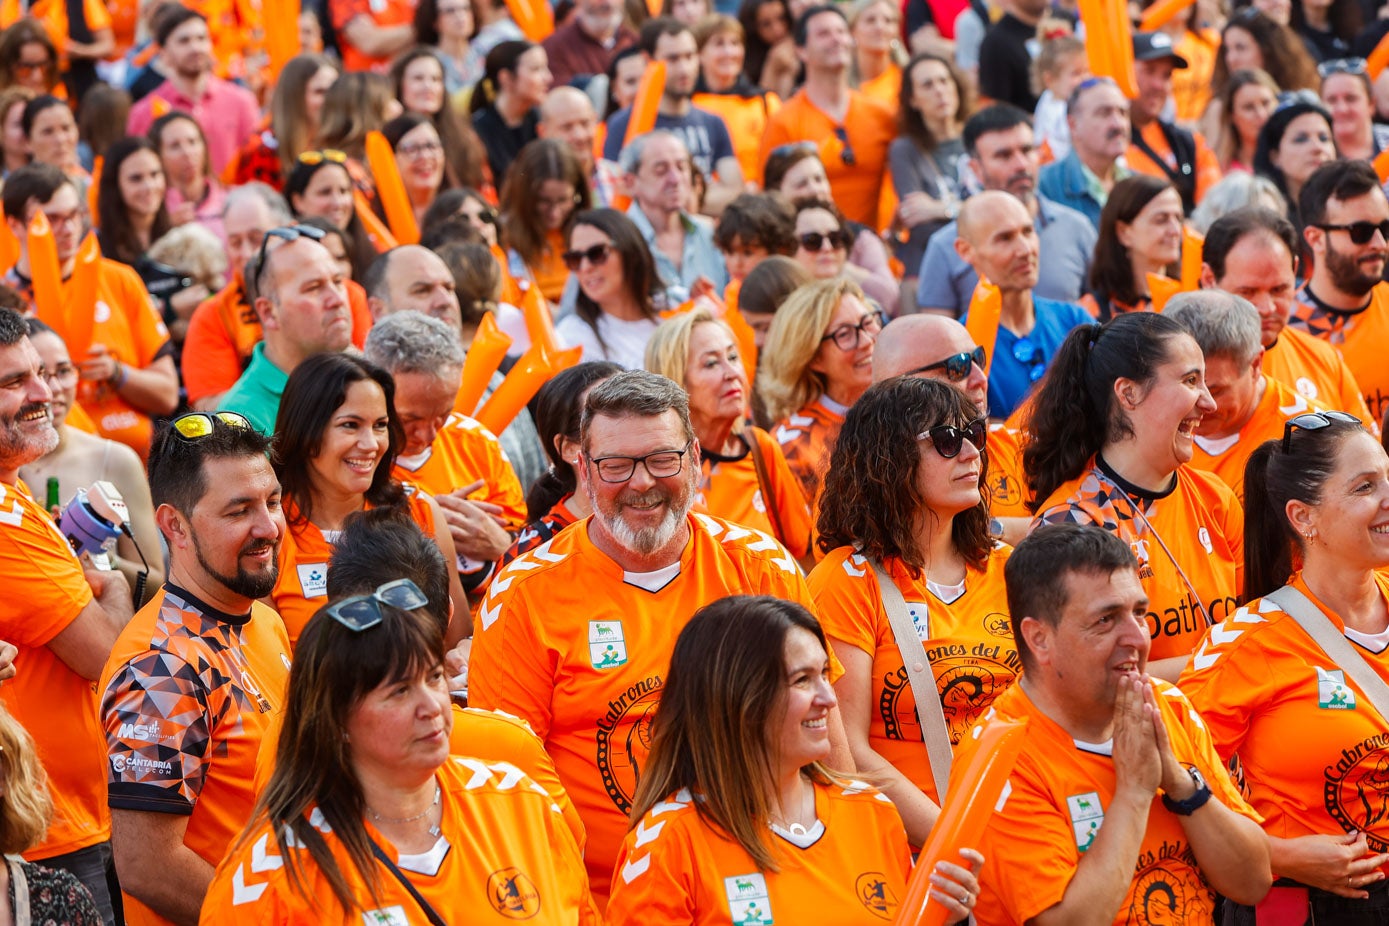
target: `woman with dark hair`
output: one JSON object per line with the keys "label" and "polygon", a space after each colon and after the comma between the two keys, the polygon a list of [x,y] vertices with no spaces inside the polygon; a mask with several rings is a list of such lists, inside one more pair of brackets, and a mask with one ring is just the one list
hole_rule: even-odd
{"label": "woman with dark hair", "polygon": [[553,139],[532,141],[522,149],[504,186],[498,224],[507,247],[508,269],[514,279],[529,279],[549,302],[558,304],[564,292],[568,274],[564,258],[566,234],[576,214],[593,208],[592,195],[586,173],[567,144]]}
{"label": "woman with dark hair", "polygon": [[420,0],[415,9],[414,24],[416,41],[422,45],[435,47],[444,69],[446,93],[452,96],[473,87],[483,76],[485,53],[472,48],[472,41],[477,30],[472,0]]}
{"label": "woman with dark hair", "polygon": [[[1297,920],[1364,926],[1384,923],[1389,915],[1389,854],[1382,834],[1385,760],[1382,743],[1389,739],[1384,702],[1356,681],[1354,662],[1371,675],[1389,679],[1389,529],[1389,456],[1358,420],[1340,412],[1312,412],[1288,420],[1281,440],[1269,440],[1256,449],[1246,465],[1245,606],[1239,613],[1258,618],[1213,628],[1179,684],[1201,714],[1221,759],[1238,759],[1250,804],[1262,815],[1269,838],[1272,868],[1280,877],[1272,890],[1292,894]],[[1227,926],[1253,926],[1257,919],[1252,907],[1226,910]],[[1342,652],[1336,652],[1312,632],[1318,624]]]}
{"label": "woman with dark hair", "polygon": [[419,113],[407,112],[388,122],[382,129],[382,134],[392,147],[398,169],[417,221],[421,218],[439,191],[458,185],[440,136],[430,118]]}
{"label": "woman with dark hair", "polygon": [[[447,562],[454,562],[454,547],[449,531],[435,529],[445,521],[433,497],[392,479],[392,465],[405,440],[394,406],[394,382],[389,374],[357,356],[343,353],[326,353],[309,358],[294,369],[286,383],[276,421],[272,461],[282,489],[287,528],[279,552],[279,578],[270,597],[294,645],[326,593],[326,567],[336,535],[349,515],[368,508],[397,507],[406,510],[421,529],[435,540]],[[451,571],[450,593],[456,609],[449,635],[451,644],[468,635],[468,605],[456,573]]]}
{"label": "woman with dark hair", "polygon": [[156,146],[147,137],[125,137],[111,146],[100,178],[97,207],[99,219],[98,239],[104,256],[133,267],[140,263],[152,244],[173,227],[165,203],[166,179]]}
{"label": "woman with dark hair", "polygon": [[352,268],[351,278],[360,280],[378,253],[355,210],[353,194],[354,186],[345,152],[330,149],[305,151],[296,158],[294,166],[285,177],[284,194],[296,217],[321,217],[336,226],[342,234]]}
{"label": "woman with dark hair", "polygon": [[[826,634],[803,606],[770,596],[726,596],[698,611],[679,634],[651,728],[651,751],[639,780],[631,814],[632,825],[619,858],[610,902],[605,915],[610,926],[653,923],[812,922],[852,926],[882,923],[894,910],[884,899],[904,896],[912,859],[900,818],[871,784],[839,777],[822,764],[831,754],[826,719],[836,705]],[[932,875],[931,899],[945,907],[950,923],[966,920],[979,892],[975,875],[984,859],[972,849],[963,849],[964,866],[940,861]],[[860,872],[873,871],[874,883],[865,887]]]}
{"label": "woman with dark hair", "polygon": [[1242,513],[1234,492],[1213,474],[1191,468],[1194,434],[1202,418],[1217,409],[1204,382],[1204,360],[1199,345],[1177,322],[1154,312],[1121,314],[1102,325],[1080,326],[1067,336],[1035,396],[1023,442],[1023,467],[1037,524],[1073,522],[1103,526],[1131,545],[1140,563],[1140,578],[1149,596],[1150,674],[1174,682],[1208,626],[1223,619],[1233,607],[1242,583]]}
{"label": "woman with dark hair", "polygon": [[1301,37],[1312,56],[1320,63],[1349,57],[1353,45],[1364,24],[1361,4],[1356,0],[1292,0],[1291,9],[1290,28]]}
{"label": "woman with dark hair", "polygon": [[0,90],[0,157],[4,158],[0,166],[0,179],[30,162],[31,158],[22,125],[23,114],[27,104],[34,96],[33,92],[22,86],[12,86]]}
{"label": "woman with dark hair", "polygon": [[487,54],[484,77],[474,90],[470,102],[472,125],[485,146],[493,178],[498,185],[505,185],[509,168],[523,147],[537,137],[538,110],[553,82],[544,47],[528,41],[500,43]]}
{"label": "woman with dark hair", "polygon": [[[858,236],[833,201],[827,198],[804,198],[796,200],[794,232],[797,248],[793,257],[816,279],[829,279],[842,275],[854,280],[879,305],[891,311],[897,308],[899,300],[898,285],[885,263],[879,271],[873,272],[850,262],[850,248],[854,246]],[[866,233],[876,239],[872,232],[865,229],[860,234]]]}
{"label": "woman with dark hair", "polygon": [[1217,98],[1219,129],[1213,140],[1213,148],[1226,174],[1234,172],[1252,172],[1260,132],[1276,108],[1279,89],[1267,73],[1259,69],[1242,69],[1232,73]]}
{"label": "woman with dark hair", "polygon": [[1352,58],[1324,62],[1318,69],[1322,79],[1320,94],[1322,100],[1332,117],[1333,138],[1339,157],[1350,159],[1373,161],[1376,155],[1389,148],[1389,126],[1375,122],[1375,104],[1373,88],[1364,59]]}
{"label": "woman with dark hair", "polygon": [[792,36],[792,18],[787,0],[742,0],[737,16],[743,27],[746,51],[744,66],[744,74],[750,83],[777,95],[781,99],[788,99],[794,90],[801,67],[796,53]]}
{"label": "woman with dark hair", "polygon": [[511,766],[449,756],[453,727],[444,636],[427,597],[411,579],[398,579],[318,609],[305,628],[291,668],[273,771],[249,822],[212,879],[202,919],[211,926],[259,921],[311,926],[368,922],[452,923],[527,920],[533,923],[590,926],[602,922],[591,898],[579,846],[548,793]]}
{"label": "woman with dark hair", "polygon": [[300,54],[288,61],[280,72],[270,98],[268,124],[245,144],[237,154],[233,183],[239,185],[254,180],[263,182],[280,191],[285,178],[293,168],[297,157],[316,145],[325,101],[329,89],[339,77],[339,71],[331,60],[321,54]]}
{"label": "woman with dark hair", "polygon": [[1266,72],[1281,91],[1316,90],[1319,84],[1315,61],[1298,35],[1289,28],[1251,5],[1237,10],[1224,27],[1211,79],[1213,98],[1201,120],[1201,131],[1209,138],[1217,136],[1221,116],[1219,99],[1231,75],[1237,70],[1256,69]]}
{"label": "woman with dark hair", "polygon": [[32,162],[51,164],[73,180],[80,196],[85,197],[92,178],[81,166],[78,151],[79,134],[74,117],[66,102],[52,96],[39,96],[29,101],[24,108],[21,124]]}
{"label": "woman with dark hair", "polygon": [[646,344],[660,320],[653,295],[661,289],[651,252],[637,227],[627,216],[613,209],[590,209],[575,216],[569,232],[569,249],[562,258],[579,285],[574,312],[556,323],[556,336],[565,347],[582,346],[584,360],[611,360],[628,369],[642,369]]}
{"label": "woman with dark hair", "polygon": [[1090,291],[1080,302],[1092,315],[1103,321],[1121,313],[1151,310],[1152,305],[1148,274],[1163,275],[1181,257],[1183,205],[1180,195],[1169,181],[1137,173],[1115,184],[1101,213],[1098,239],[1090,271]]}
{"label": "woman with dark hair", "polygon": [[445,90],[444,67],[435,50],[424,46],[416,46],[403,53],[392,65],[390,75],[395,95],[407,114],[419,114],[428,118],[439,137],[452,180],[449,185],[462,185],[483,189],[492,185],[492,176],[486,164],[486,151],[470,124],[458,115]]}
{"label": "woman with dark hair", "polygon": [[[966,681],[949,658],[931,664],[952,745],[958,742],[1016,676],[1018,661],[1012,640],[999,637],[997,622],[1007,611],[1002,568],[1012,548],[992,542],[986,486],[986,419],[962,392],[950,385],[922,378],[898,377],[872,386],[848,412],[830,460],[818,518],[818,545],[826,554],[808,579],[828,635],[845,672],[835,684],[856,769],[876,781],[897,806],[913,845],[923,846],[942,804],[920,737],[899,738],[887,729],[884,717],[917,717],[911,686],[888,685],[906,672],[874,571],[880,566],[905,599],[923,631],[921,644],[927,652],[958,652],[985,642],[992,656],[976,659]],[[892,709],[886,713],[871,706],[891,701]]]}
{"label": "woman with dark hair", "polygon": [[632,45],[614,55],[605,73],[608,79],[608,90],[606,102],[602,114],[603,122],[599,125],[598,149],[602,147],[602,133],[606,132],[606,120],[620,110],[631,106],[635,98],[647,60],[646,54],[638,45]]}
{"label": "woman with dark hair", "polygon": [[148,136],[158,152],[164,168],[166,183],[165,201],[171,223],[176,226],[195,220],[223,238],[224,234],[222,214],[225,206],[226,190],[212,174],[210,157],[204,132],[193,116],[181,111],[172,111],[153,121]]}
{"label": "woman with dark hair", "polygon": [[1254,160],[1254,172],[1273,181],[1288,202],[1288,216],[1299,228],[1298,205],[1301,188],[1318,167],[1337,158],[1331,116],[1314,92],[1303,92],[1280,94],[1279,105],[1261,130]]}
{"label": "woman with dark hair", "polygon": [[25,16],[15,21],[0,34],[0,90],[21,85],[36,96],[56,93],[61,84],[58,52],[43,24],[31,17]]}

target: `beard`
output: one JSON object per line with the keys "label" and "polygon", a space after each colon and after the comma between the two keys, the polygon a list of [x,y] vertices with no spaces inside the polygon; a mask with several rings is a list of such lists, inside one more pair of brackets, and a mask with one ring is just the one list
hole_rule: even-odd
{"label": "beard", "polygon": [[1359,297],[1366,296],[1381,279],[1381,274],[1369,274],[1362,270],[1360,260],[1334,248],[1328,239],[1326,246],[1325,264],[1334,286],[1341,291]]}
{"label": "beard", "polygon": [[240,563],[240,557],[267,549],[278,552],[279,543],[275,541],[254,541],[246,545],[238,554],[237,569],[235,575],[226,575],[214,568],[205,556],[195,532],[192,536],[195,555],[200,566],[208,575],[234,594],[252,600],[266,597],[274,589],[278,575],[277,555],[270,559],[265,570],[253,573],[245,569]]}
{"label": "beard", "polygon": [[[587,494],[596,519],[618,544],[639,555],[648,556],[662,549],[674,539],[689,512],[693,497],[693,482],[685,481],[677,492],[658,485],[643,493],[625,492],[612,502],[599,502],[590,487]],[[658,524],[650,527],[634,528],[623,518],[623,507],[628,506],[650,506],[661,502],[666,504],[665,515]]]}
{"label": "beard", "polygon": [[35,403],[22,406],[11,419],[0,421],[0,459],[8,467],[17,468],[39,459],[56,449],[59,442],[59,436],[56,430],[56,422],[50,418],[46,427],[37,427],[19,420],[24,416],[49,406]]}

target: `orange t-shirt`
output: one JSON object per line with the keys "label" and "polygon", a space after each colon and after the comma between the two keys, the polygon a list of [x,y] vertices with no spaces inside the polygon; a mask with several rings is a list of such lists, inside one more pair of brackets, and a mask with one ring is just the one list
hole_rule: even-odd
{"label": "orange t-shirt", "polygon": [[[294,514],[292,504],[287,500],[285,505],[288,528],[283,537],[278,556],[279,576],[270,597],[286,628],[291,646],[295,646],[304,627],[316,611],[327,602],[327,569],[332,551],[332,544],[318,527]],[[412,518],[427,536],[434,537],[435,531],[433,511],[425,494],[406,485],[408,508]]]}
{"label": "orange t-shirt", "polygon": [[217,77],[230,80],[245,77],[245,56],[263,31],[259,2],[244,3],[233,0],[188,0],[187,5],[203,15],[207,21],[212,41],[212,49]]}
{"label": "orange t-shirt", "polygon": [[[179,587],[167,584],[123,629],[103,670],[101,712],[107,746],[107,782],[110,806],[118,809],[189,816],[183,844],[211,865],[216,865],[250,817],[255,800],[254,769],[270,720],[281,710],[289,672],[289,643],[282,624],[273,611],[257,601],[247,615],[228,615],[215,610]],[[131,926],[163,926],[170,922],[127,894],[126,915]]]}
{"label": "orange t-shirt", "polygon": [[1337,350],[1328,343],[1298,328],[1286,326],[1272,347],[1265,349],[1263,360],[1263,372],[1268,376],[1296,389],[1300,394],[1319,403],[1324,407],[1343,410],[1360,418],[1374,434],[1379,435],[1380,422],[1371,415],[1356,379]]}
{"label": "orange t-shirt", "polygon": [[833,449],[847,409],[832,405],[825,396],[777,423],[774,433],[789,467],[799,481],[807,502],[813,510],[818,509],[818,500]]}
{"label": "orange t-shirt", "polygon": [[78,675],[46,646],[69,626],[94,597],[68,541],[23,484],[0,483],[0,573],[7,577],[10,591],[0,598],[0,638],[17,646],[16,675],[0,688],[0,701],[33,736],[41,762],[48,774],[55,812],[42,843],[23,854],[33,861],[82,849],[109,839],[110,825],[105,792],[105,758],[94,683]]}
{"label": "orange t-shirt", "polygon": [[[775,440],[765,431],[753,428],[752,432],[762,454],[770,484],[771,500],[786,536],[778,536],[767,508],[768,500],[760,483],[752,453],[747,451],[737,458],[716,456],[705,449],[701,449],[701,477],[695,502],[695,509],[777,537],[798,560],[809,553],[811,530],[810,512],[796,478]],[[741,437],[745,445],[748,437]]]}
{"label": "orange t-shirt", "polygon": [[890,110],[895,112],[899,105],[900,95],[903,73],[902,69],[899,65],[891,64],[883,73],[872,79],[861,83],[857,89],[866,96],[881,103]]}
{"label": "orange t-shirt", "polygon": [[[535,262],[527,266],[536,285],[546,300],[552,303],[560,303],[570,273],[563,261],[563,254],[567,248],[564,233],[560,230],[552,230],[547,235],[546,243]],[[511,304],[520,306],[519,300]]]}
{"label": "orange t-shirt", "polygon": [[605,898],[620,846],[627,829],[638,769],[649,751],[650,724],[677,636],[696,609],[729,594],[769,594],[814,608],[808,589],[792,557],[771,537],[706,515],[688,515],[690,539],[675,566],[658,574],[629,574],[591,543],[588,520],[563,531],[543,546],[517,557],[495,577],[476,617],[470,667],[470,703],[485,708],[502,710],[525,719],[541,738],[583,820],[588,836],[586,859],[595,895]]}
{"label": "orange t-shirt", "polygon": [[373,57],[356,48],[346,37],[345,28],[349,22],[359,16],[366,16],[377,28],[404,25],[412,23],[415,4],[412,0],[329,0],[328,7],[332,25],[339,37],[339,46],[345,70],[384,73],[390,64],[391,57]]}
{"label": "orange t-shirt", "polygon": [[762,179],[761,141],[770,119],[781,107],[780,97],[773,93],[767,92],[753,96],[743,96],[733,93],[703,93],[694,95],[691,101],[694,106],[719,116],[726,125],[744,180],[761,185]]}
{"label": "orange t-shirt", "polygon": [[[1108,752],[1076,741],[1032,703],[1022,686],[1013,686],[996,701],[988,722],[1025,721],[1028,726],[1022,751],[977,848],[996,864],[986,864],[979,877],[981,889],[974,914],[979,926],[1011,926],[1024,923],[1062,901],[1083,854],[1098,833],[1115,792],[1114,762]],[[1131,926],[1213,923],[1214,893],[1199,869],[1180,817],[1168,811],[1155,794],[1132,880],[1113,923]],[[1179,689],[1156,679],[1153,684],[1160,715],[1178,763],[1199,768],[1217,801],[1257,822],[1258,814],[1245,803],[1212,744],[1211,735]],[[959,748],[951,776],[953,788],[979,740],[971,738]]]}
{"label": "orange t-shirt", "polygon": [[[934,676],[952,745],[960,742],[998,696],[1012,684],[1021,668],[1009,620],[1003,571],[1012,547],[996,545],[983,572],[967,568],[964,595],[948,603],[929,587],[924,575],[914,580],[899,559],[889,559],[885,569],[903,595]],[[827,636],[872,656],[869,746],[939,804],[917,714],[917,704],[883,603],[872,564],[847,546],[829,552],[807,578]]]}
{"label": "orange t-shirt", "polygon": [[763,165],[773,150],[782,145],[809,140],[821,146],[821,156],[836,204],[849,220],[877,228],[879,199],[887,174],[887,150],[897,131],[893,110],[858,91],[850,91],[850,101],[843,124],[838,124],[809,100],[804,90],[799,90],[769,119],[758,158]]}
{"label": "orange t-shirt", "polygon": [[[18,0],[5,0],[0,5],[0,23],[7,27],[25,15],[40,21],[54,45],[59,49],[62,66],[66,67],[67,55],[63,52],[70,34],[70,25],[66,3],[55,0],[37,0],[26,7]],[[83,21],[92,33],[113,27],[112,17],[105,4],[99,0],[82,0]]]}
{"label": "orange t-shirt", "polygon": [[1031,517],[1025,503],[1029,496],[1026,479],[1022,469],[1021,432],[1000,422],[990,422],[986,443],[986,451],[988,460],[987,485],[989,493],[990,513],[993,517]]}
{"label": "orange t-shirt", "polygon": [[1172,94],[1176,107],[1177,122],[1187,125],[1193,125],[1201,119],[1211,99],[1213,74],[1217,52],[1221,44],[1219,31],[1208,29],[1194,31],[1187,29],[1175,44],[1174,51],[1186,60],[1188,67],[1172,71],[1173,90]]}
{"label": "orange t-shirt", "polygon": [[913,864],[904,828],[891,802],[866,783],[852,780],[814,786],[815,814],[823,829],[813,843],[803,849],[772,831],[767,833],[780,870],[762,872],[743,847],[700,817],[688,789],[675,793],[653,807],[626,837],[612,883],[612,899],[606,911],[608,926],[644,926],[655,923],[700,926],[777,923],[867,926],[893,920]]}
{"label": "orange t-shirt", "polygon": [[[1232,490],[1213,474],[1184,466],[1178,467],[1173,488],[1157,498],[1126,489],[1093,459],[1078,478],[1058,488],[1041,506],[1034,526],[1045,523],[1095,524],[1112,532],[1131,546],[1140,564],[1140,578],[1149,598],[1150,660],[1191,654],[1206,631],[1207,621],[1220,622],[1234,609],[1243,579],[1243,510]],[[1141,511],[1134,500],[1144,502]]]}
{"label": "orange t-shirt", "polygon": [[1324,410],[1327,406],[1310,401],[1291,388],[1265,375],[1264,395],[1257,404],[1250,419],[1233,438],[1213,440],[1197,436],[1194,443],[1194,453],[1190,465],[1195,468],[1213,473],[1234,491],[1242,506],[1244,500],[1244,476],[1246,463],[1254,451],[1266,440],[1281,438],[1287,420],[1300,414]]}
{"label": "orange t-shirt", "polygon": [[1338,350],[1363,391],[1366,405],[1375,423],[1382,421],[1389,406],[1389,364],[1384,363],[1384,350],[1389,341],[1389,284],[1381,282],[1372,288],[1370,301],[1366,308],[1352,312],[1336,312],[1318,307],[1307,298],[1306,287],[1298,291],[1289,323],[1327,342]]}
{"label": "orange t-shirt", "polygon": [[[1264,818],[1264,828],[1271,837],[1292,838],[1316,834],[1364,832],[1372,854],[1389,852],[1389,722],[1344,671],[1336,667],[1299,624],[1267,599],[1259,599],[1235,611],[1226,621],[1212,628],[1179,681],[1205,722],[1217,751],[1224,760],[1238,755],[1250,803]],[[1376,652],[1356,642],[1355,649],[1377,675],[1389,682],[1389,649]],[[1345,630],[1341,619],[1316,600],[1298,573],[1292,584],[1315,603],[1337,630]],[[1389,600],[1389,579],[1376,575],[1381,596]]]}
{"label": "orange t-shirt", "polygon": [[[442,848],[437,857],[402,858],[393,845],[367,821],[366,831],[407,877],[413,887],[446,923],[507,924],[522,920],[535,926],[598,926],[602,922],[588,890],[579,848],[548,793],[513,765],[454,755],[434,773],[440,788]],[[378,862],[374,871],[378,894],[373,899],[367,883],[316,808],[308,815],[308,824],[318,828],[363,909],[348,914],[337,904],[327,880],[305,850],[296,857],[304,881],[302,894],[291,884],[280,848],[267,821],[260,818],[218,868],[202,906],[200,926],[240,926],[249,922],[314,926],[376,924],[402,926],[427,922],[422,909],[400,881]]]}

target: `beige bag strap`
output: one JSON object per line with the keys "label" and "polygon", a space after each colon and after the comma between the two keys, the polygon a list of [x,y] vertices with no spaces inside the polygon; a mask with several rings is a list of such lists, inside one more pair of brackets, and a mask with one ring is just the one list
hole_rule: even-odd
{"label": "beige bag strap", "polygon": [[14,891],[14,919],[16,926],[31,926],[30,894],[25,873],[21,861],[6,855],[6,861],[9,871]]}
{"label": "beige bag strap", "polygon": [[1294,619],[1329,658],[1331,662],[1351,679],[1385,720],[1389,720],[1389,685],[1370,666],[1345,636],[1305,594],[1295,587],[1286,585],[1265,597]]}
{"label": "beige bag strap", "polygon": [[773,494],[769,474],[760,444],[760,430],[754,427],[748,429],[744,435],[748,444],[761,494],[765,510],[773,527],[777,540],[784,545],[789,544],[780,517],[779,508]]}
{"label": "beige bag strap", "polygon": [[931,666],[910,615],[903,595],[885,571],[881,563],[874,561],[873,566],[884,608],[916,702],[916,711],[928,757],[939,803],[944,804],[952,759],[952,747]]}

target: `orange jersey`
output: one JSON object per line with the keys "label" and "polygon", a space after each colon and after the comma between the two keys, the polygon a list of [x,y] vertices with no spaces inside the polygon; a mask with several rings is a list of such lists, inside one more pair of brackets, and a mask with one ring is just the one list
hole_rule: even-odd
{"label": "orange jersey", "polygon": [[770,537],[702,514],[687,517],[691,536],[676,566],[659,574],[629,574],[591,543],[588,520],[563,531],[545,545],[516,558],[496,576],[477,614],[470,668],[470,702],[484,708],[502,710],[525,719],[542,739],[583,821],[588,835],[586,859],[595,894],[605,894],[628,823],[638,770],[649,750],[649,726],[677,636],[696,609],[729,594],[769,594],[813,607],[806,584],[790,555]]}
{"label": "orange jersey", "polygon": [[397,457],[393,474],[398,481],[411,483],[433,495],[447,494],[482,479],[486,486],[468,498],[497,504],[513,530],[525,522],[525,497],[518,479],[496,436],[474,419],[451,412],[431,446],[414,458]]}
{"label": "orange jersey", "polygon": [[[507,924],[522,920],[535,926],[596,926],[601,923],[588,890],[580,850],[547,792],[512,764],[454,756],[434,773],[440,789],[442,843],[435,858],[424,855],[405,858],[368,822],[366,831],[408,878],[413,887],[446,923]],[[247,923],[299,924],[309,926],[377,924],[397,926],[426,923],[425,914],[404,885],[379,862],[374,872],[378,890],[374,900],[364,879],[315,807],[308,819],[321,833],[362,909],[346,912],[336,903],[328,881],[305,850],[294,849],[304,882],[302,894],[291,884],[280,847],[267,822],[260,819],[218,868],[202,907],[200,926],[240,926]]]}
{"label": "orange jersey", "polygon": [[762,185],[761,141],[770,119],[781,107],[781,100],[775,93],[766,92],[751,96],[745,96],[735,93],[702,93],[694,95],[691,101],[694,106],[719,116],[725,122],[744,180]]}
{"label": "orange jersey", "polygon": [[1359,417],[1374,434],[1379,435],[1380,422],[1371,415],[1356,379],[1337,350],[1328,343],[1298,328],[1286,325],[1273,346],[1265,349],[1262,364],[1265,375],[1294,388],[1302,395],[1319,403],[1324,407],[1346,411]]}
{"label": "orange jersey", "polygon": [[1042,505],[1034,525],[1049,523],[1096,524],[1114,533],[1131,546],[1140,564],[1140,578],[1149,598],[1150,660],[1191,654],[1207,630],[1207,621],[1220,622],[1235,606],[1242,580],[1243,509],[1231,489],[1212,474],[1180,465],[1172,490],[1155,498],[1125,487],[1093,459],[1078,478],[1058,488]]}
{"label": "orange jersey", "polygon": [[832,405],[823,396],[777,424],[774,433],[788,464],[800,483],[806,499],[813,509],[818,509],[818,499],[835,441],[842,426],[846,409]]}
{"label": "orange jersey", "polygon": [[835,202],[850,220],[877,228],[879,199],[887,174],[887,149],[897,134],[894,111],[858,91],[852,91],[845,119],[839,125],[810,101],[803,89],[793,94],[769,120],[757,160],[764,164],[773,150],[782,145],[808,140],[823,146],[822,157]]}
{"label": "orange jersey", "polygon": [[[1265,819],[1264,828],[1271,837],[1293,838],[1315,834],[1365,833],[1372,854],[1389,851],[1389,724],[1344,670],[1337,668],[1298,623],[1266,599],[1259,599],[1234,612],[1226,621],[1212,628],[1179,682],[1199,712],[1221,757],[1239,756],[1250,803]],[[1378,675],[1389,682],[1389,652],[1357,644],[1357,652]],[[1340,618],[1316,600],[1299,574],[1292,583],[1315,603],[1338,630],[1345,630]],[[1381,596],[1389,600],[1389,578],[1376,574]]]}
{"label": "orange jersey", "polygon": [[[61,64],[65,69],[68,57],[64,49],[72,32],[66,3],[59,0],[38,0],[31,4],[15,0],[5,0],[0,5],[0,23],[7,27],[26,15],[39,21],[60,53]],[[82,17],[88,30],[93,33],[114,27],[112,18],[103,0],[82,0]]]}
{"label": "orange jersey", "polygon": [[[103,670],[100,718],[105,726],[109,804],[117,809],[189,816],[183,844],[212,866],[217,864],[252,813],[254,768],[269,721],[281,709],[289,672],[289,643],[282,624],[270,608],[255,602],[248,615],[228,615],[215,610],[178,587],[167,584],[123,629]],[[161,926],[169,922],[129,896],[125,910],[130,926]]]}
{"label": "orange jersey", "polygon": [[[760,483],[752,453],[746,450],[737,458],[723,457],[701,449],[701,478],[695,503],[696,509],[723,519],[776,536],[798,560],[808,554],[812,526],[809,509],[796,478],[775,440],[765,431],[752,428],[752,435],[758,442],[770,482],[769,490],[785,536],[778,536],[767,508],[768,499]],[[748,438],[745,433],[741,438],[746,446]]]}
{"label": "orange jersey", "polygon": [[1382,421],[1389,406],[1389,366],[1384,361],[1384,345],[1389,343],[1389,284],[1381,282],[1373,287],[1367,308],[1351,312],[1337,312],[1317,306],[1309,297],[1305,286],[1298,291],[1289,323],[1327,342],[1338,350],[1363,391],[1366,406],[1375,422]]}
{"label": "orange jersey", "polygon": [[[1195,202],[1199,203],[1210,189],[1222,179],[1223,174],[1217,157],[1200,133],[1192,132],[1195,144]],[[1159,120],[1152,120],[1141,131],[1142,138],[1153,151],[1170,167],[1177,168],[1176,156],[1169,145]],[[1130,144],[1125,153],[1125,159],[1130,170],[1170,182],[1171,177],[1159,164],[1135,144]]]}
{"label": "orange jersey", "polygon": [[76,674],[46,646],[70,625],[94,597],[70,545],[25,486],[0,483],[0,573],[6,577],[10,590],[0,598],[0,638],[19,648],[14,663],[17,675],[0,687],[0,701],[33,736],[40,759],[48,773],[55,813],[42,843],[23,854],[33,861],[92,846],[109,838],[110,824],[106,803],[103,741],[93,683]]}
{"label": "orange jersey", "polygon": [[[278,558],[279,576],[270,597],[286,628],[291,646],[297,645],[297,640],[307,622],[320,607],[327,603],[327,569],[332,551],[332,544],[319,528],[305,519],[290,516],[291,505],[286,503],[288,528],[281,542]],[[435,531],[433,511],[425,494],[406,485],[410,516],[428,537],[433,538]]]}
{"label": "orange jersey", "polygon": [[[1003,570],[1012,548],[1001,544],[994,549],[984,571],[967,569],[964,595],[947,604],[929,587],[924,575],[914,580],[900,560],[890,559],[885,568],[902,593],[934,675],[952,744],[957,744],[1022,670],[1009,621]],[[827,637],[872,656],[870,703],[876,705],[869,718],[869,746],[939,804],[917,717],[917,707],[871,564],[847,546],[829,552],[807,578]]]}
{"label": "orange jersey", "polygon": [[327,8],[333,28],[340,37],[339,45],[345,70],[385,73],[390,63],[390,57],[373,57],[358,49],[346,39],[345,28],[351,21],[359,16],[367,17],[373,25],[379,28],[406,25],[412,22],[415,3],[410,0],[328,0]]}
{"label": "orange jersey", "polygon": [[1249,421],[1232,438],[1210,439],[1199,436],[1195,438],[1191,467],[1213,473],[1234,491],[1242,505],[1244,500],[1244,475],[1246,463],[1254,450],[1267,440],[1281,438],[1287,420],[1300,414],[1323,410],[1327,407],[1310,401],[1293,389],[1265,375],[1263,395],[1257,404]]}
{"label": "orange jersey", "polygon": [[644,926],[655,923],[700,926],[753,923],[821,924],[874,926],[893,919],[911,868],[911,856],[904,828],[891,802],[864,782],[848,781],[814,787],[816,817],[823,828],[810,846],[802,848],[774,832],[768,833],[780,870],[761,872],[749,853],[699,816],[688,789],[678,792],[652,808],[626,837],[612,883],[612,899],[606,911],[608,926]]}
{"label": "orange jersey", "polygon": [[989,425],[986,446],[988,463],[987,484],[989,494],[990,514],[995,518],[1012,517],[1031,517],[1025,503],[1029,496],[1026,480],[1022,469],[1021,434],[1018,430],[1002,423],[994,422]]}
{"label": "orange jersey", "polygon": [[[1014,686],[996,701],[989,720],[1027,722],[1026,742],[978,847],[993,864],[986,864],[979,877],[981,890],[974,913],[979,926],[1022,924],[1061,901],[1083,854],[1098,833],[1115,792],[1114,763],[1105,744],[1080,744],[1033,704],[1021,686]],[[1214,894],[1198,867],[1180,818],[1168,811],[1155,794],[1132,880],[1113,923],[1144,926],[1213,923]],[[1258,821],[1258,815],[1243,800],[1216,752],[1209,733],[1180,690],[1156,679],[1153,683],[1160,715],[1178,763],[1199,768],[1217,800],[1236,812]],[[978,741],[971,737],[958,751],[952,774],[952,790]]]}
{"label": "orange jersey", "polygon": [[1207,29],[1196,31],[1187,28],[1172,49],[1187,62],[1189,67],[1172,71],[1172,96],[1175,102],[1177,121],[1185,125],[1194,125],[1199,121],[1211,99],[1212,79],[1217,52],[1222,42],[1218,31]]}

